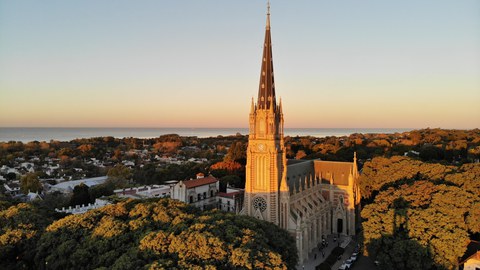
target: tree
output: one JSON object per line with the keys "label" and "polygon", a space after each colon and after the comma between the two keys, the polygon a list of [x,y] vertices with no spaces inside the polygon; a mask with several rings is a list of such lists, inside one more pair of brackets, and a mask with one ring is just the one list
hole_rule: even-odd
{"label": "tree", "polygon": [[89,192],[89,187],[83,183],[80,184],[74,187],[72,196],[70,201],[70,205],[74,206],[77,205],[87,204],[91,202],[91,200]]}
{"label": "tree", "polygon": [[204,212],[178,201],[167,199],[151,199],[142,201],[138,200],[128,200],[80,215],[71,215],[56,221],[47,227],[36,247],[35,265],[57,269],[61,268],[68,269],[182,269],[294,269],[298,260],[294,239],[288,232],[270,223],[258,220],[252,217],[240,216],[215,210]]}
{"label": "tree", "polygon": [[132,175],[132,170],[129,168],[121,164],[119,164],[114,167],[110,169],[109,170],[107,174],[108,178],[107,182],[111,183],[114,187],[115,188],[123,188],[127,186],[128,180],[131,180],[130,179]]}
{"label": "tree", "polygon": [[228,175],[221,178],[220,179],[220,190],[225,191],[226,191],[226,187],[229,185],[233,187],[239,188],[243,188],[245,185],[245,181],[237,175]]}
{"label": "tree", "polygon": [[224,159],[225,162],[238,162],[242,164],[246,164],[246,145],[240,141],[239,141],[232,143],[232,144],[227,153],[227,154]]}
{"label": "tree", "polygon": [[365,242],[369,254],[379,258],[386,268],[395,269],[428,269],[425,264],[430,261],[438,267],[450,269],[456,265],[457,259],[463,255],[466,249],[465,243],[469,241],[469,236],[465,219],[478,197],[460,188],[421,179],[410,184],[404,184],[398,187],[391,187],[379,193],[375,198],[374,202],[364,207],[362,213]]}
{"label": "tree", "polygon": [[36,207],[30,204],[22,203],[4,209],[0,209],[0,269],[39,269],[34,264],[33,260],[36,244],[42,233],[44,228],[52,221],[51,217],[40,213]]}
{"label": "tree", "polygon": [[22,177],[20,181],[20,186],[21,190],[25,195],[29,192],[37,192],[42,190],[43,188],[41,183],[40,182],[36,173],[28,173]]}

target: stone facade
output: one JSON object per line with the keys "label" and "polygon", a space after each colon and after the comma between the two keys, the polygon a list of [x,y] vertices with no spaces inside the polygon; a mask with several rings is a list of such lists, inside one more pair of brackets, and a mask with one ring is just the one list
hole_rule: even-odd
{"label": "stone facade", "polygon": [[252,100],[249,118],[249,141],[247,151],[246,178],[244,205],[241,213],[274,223],[290,232],[296,239],[300,262],[308,257],[308,253],[320,243],[323,235],[334,234],[355,235],[355,209],[359,204],[360,196],[358,186],[358,171],[355,156],[352,162],[332,162],[317,160],[304,161],[294,160],[287,161],[284,143],[284,123],[282,102],[276,102],[270,27],[270,15],[268,11],[259,89],[257,101]]}

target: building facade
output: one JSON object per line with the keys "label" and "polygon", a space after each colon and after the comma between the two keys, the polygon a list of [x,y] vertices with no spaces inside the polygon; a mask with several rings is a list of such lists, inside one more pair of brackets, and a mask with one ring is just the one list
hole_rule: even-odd
{"label": "building facade", "polygon": [[244,190],[242,189],[232,188],[227,186],[226,191],[227,192],[221,192],[217,193],[217,208],[224,211],[229,212],[240,213],[238,212],[242,209],[244,196]]}
{"label": "building facade", "polygon": [[171,198],[190,204],[201,209],[215,208],[217,203],[217,194],[219,190],[219,180],[211,176],[205,177],[197,175],[197,179],[195,179],[184,181],[180,181],[176,184],[172,185],[170,191]]}
{"label": "building facade", "polygon": [[317,160],[287,160],[284,142],[284,119],[281,99],[277,104],[275,90],[270,22],[270,14],[268,10],[258,96],[256,102],[252,99],[249,120],[249,139],[247,151],[246,178],[244,205],[241,213],[274,223],[287,230],[296,238],[296,242],[301,262],[308,257],[308,253],[321,242],[322,236],[330,234],[355,235],[355,208],[359,204],[360,196],[358,186],[358,171],[355,156],[352,162],[332,162]]}

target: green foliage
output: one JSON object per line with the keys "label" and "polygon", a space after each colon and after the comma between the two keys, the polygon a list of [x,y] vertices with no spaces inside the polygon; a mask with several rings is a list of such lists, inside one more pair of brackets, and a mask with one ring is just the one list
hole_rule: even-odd
{"label": "green foliage", "polygon": [[406,179],[422,179],[441,180],[448,174],[454,172],[455,166],[447,166],[436,163],[427,163],[407,157],[399,156],[394,156],[390,158],[380,157],[375,158],[371,161],[365,163],[360,178],[360,192],[363,198],[370,199],[374,192],[378,192],[385,186],[396,183],[398,181]]}
{"label": "green foliage", "polygon": [[115,188],[123,188],[127,186],[129,178],[130,180],[132,176],[132,170],[129,168],[121,164],[117,164],[116,166],[110,169],[109,169],[107,174],[108,178],[107,182],[113,186]]}
{"label": "green foliage", "polygon": [[232,187],[240,188],[244,188],[245,184],[245,180],[236,175],[228,175],[221,178],[220,179],[220,190],[225,191],[227,186],[228,185],[230,185]]}
{"label": "green foliage", "polygon": [[128,200],[80,215],[68,216],[51,224],[38,242],[35,259],[36,265],[54,269],[62,268],[69,269],[75,268],[92,269],[104,267],[116,269],[137,269],[147,267],[154,269],[259,269],[293,269],[297,262],[297,253],[294,240],[287,232],[271,224],[248,217],[217,211],[202,212],[178,201],[166,199],[142,201]]}
{"label": "green foliage", "polygon": [[74,206],[77,205],[87,204],[91,202],[91,199],[89,191],[89,187],[83,183],[80,184],[74,187],[72,196],[70,201],[70,205]]}
{"label": "green foliage", "polygon": [[52,220],[49,216],[39,212],[37,208],[30,204],[21,203],[2,210],[0,208],[0,269],[21,269],[19,268],[34,269],[33,256],[35,249],[35,244],[46,226]]}
{"label": "green foliage", "polygon": [[25,195],[29,192],[34,192],[34,193],[42,190],[42,186],[40,182],[36,173],[28,173],[22,177],[20,181],[20,186],[21,190]]}
{"label": "green foliage", "polygon": [[393,269],[416,270],[420,270],[431,269],[434,264],[429,251],[428,248],[421,246],[417,241],[400,236],[395,236],[387,235],[377,239],[373,239],[368,246],[368,252],[372,254],[376,254],[376,259],[379,263],[381,269]]}
{"label": "green foliage", "polygon": [[[469,240],[468,227],[465,220],[472,208],[472,205],[478,203],[480,197],[455,186],[440,184],[424,180],[419,180],[409,184],[402,185],[397,188],[392,187],[379,193],[376,197],[374,203],[365,206],[362,213],[365,240],[369,253],[383,260],[383,266],[391,265],[392,269],[425,269],[425,263],[429,262],[426,257],[431,258],[435,266],[449,269],[456,264],[458,257],[462,256],[466,248],[466,244]],[[398,260],[403,260],[406,264],[400,264]],[[394,255],[403,259],[394,259]]]}
{"label": "green foliage", "polygon": [[[365,243],[368,253],[377,258],[383,269],[428,269],[432,268],[449,269],[455,266],[459,257],[463,255],[469,238],[480,231],[480,164],[465,164],[461,166],[449,166],[436,163],[427,163],[407,157],[394,156],[390,158],[377,157],[370,162],[365,163],[360,181],[361,192],[365,202],[371,202],[363,208],[361,215],[363,220],[362,225],[364,229]],[[434,136],[428,139],[434,142],[440,140]]]}

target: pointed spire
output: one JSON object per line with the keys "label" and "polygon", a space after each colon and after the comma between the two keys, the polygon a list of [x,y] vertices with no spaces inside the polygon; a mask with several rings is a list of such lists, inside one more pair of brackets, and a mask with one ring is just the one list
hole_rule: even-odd
{"label": "pointed spire", "polygon": [[282,179],[280,185],[280,191],[289,191],[288,185],[287,185],[285,177],[282,177]]}
{"label": "pointed spire", "polygon": [[269,29],[270,29],[270,1],[268,0],[267,3],[267,17],[266,28]]}
{"label": "pointed spire", "polygon": [[355,177],[358,173],[357,160],[357,154],[358,153],[354,152],[353,168],[353,173]]}
{"label": "pointed spire", "polygon": [[267,6],[267,18],[265,35],[263,55],[262,60],[262,64],[257,104],[258,109],[269,109],[273,106],[274,111],[276,104],[275,92],[274,79],[273,64],[272,49],[270,29],[270,4],[268,1]]}
{"label": "pointed spire", "polygon": [[253,107],[255,107],[254,103],[254,99],[252,96],[251,103],[251,108],[250,113],[253,114],[255,110],[255,108]]}

